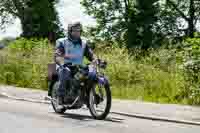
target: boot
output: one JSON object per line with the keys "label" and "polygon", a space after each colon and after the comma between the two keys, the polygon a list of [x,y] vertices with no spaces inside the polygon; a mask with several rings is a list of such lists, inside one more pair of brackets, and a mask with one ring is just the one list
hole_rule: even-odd
{"label": "boot", "polygon": [[58,100],[58,107],[56,108],[60,109],[64,108],[63,103],[64,105],[64,98],[60,96],[59,96],[57,100]]}
{"label": "boot", "polygon": [[63,105],[64,103],[64,98],[60,96],[59,98],[58,96],[58,105]]}

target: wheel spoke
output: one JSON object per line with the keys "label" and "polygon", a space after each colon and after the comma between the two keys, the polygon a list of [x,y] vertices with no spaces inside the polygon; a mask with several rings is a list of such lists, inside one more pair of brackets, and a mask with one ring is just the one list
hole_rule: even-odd
{"label": "wheel spoke", "polygon": [[103,115],[101,114],[104,113],[104,112],[106,108],[107,99],[103,96],[107,95],[103,93],[106,93],[105,88],[102,86],[96,85],[96,87],[92,89],[92,93],[91,91],[92,94],[89,96],[93,97],[90,99],[92,100],[91,103],[93,107],[93,109],[92,109],[97,116]]}
{"label": "wheel spoke", "polygon": [[52,90],[52,101],[51,101],[53,108],[54,109],[56,113],[64,113],[66,109],[65,108],[59,109],[58,108],[58,103],[57,90],[59,86],[59,82],[55,82],[57,83],[54,83]]}

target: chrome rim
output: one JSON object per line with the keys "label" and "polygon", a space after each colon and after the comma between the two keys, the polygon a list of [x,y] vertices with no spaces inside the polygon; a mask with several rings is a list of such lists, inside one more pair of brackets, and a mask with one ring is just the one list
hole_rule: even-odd
{"label": "chrome rim", "polygon": [[[91,88],[90,95],[90,106],[93,113],[97,116],[101,116],[105,111],[107,107],[107,96],[106,89],[105,87],[100,85],[96,85],[92,90]],[[100,101],[100,102],[98,101],[99,99]]]}

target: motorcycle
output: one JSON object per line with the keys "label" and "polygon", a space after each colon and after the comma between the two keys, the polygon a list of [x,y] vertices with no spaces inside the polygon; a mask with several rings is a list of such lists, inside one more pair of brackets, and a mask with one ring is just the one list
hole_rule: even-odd
{"label": "motorcycle", "polygon": [[[108,79],[106,77],[103,72],[103,71],[107,66],[107,62],[98,59],[85,66],[68,64],[61,65],[63,66],[60,67],[66,67],[72,68],[76,72],[72,74],[74,76],[73,77],[70,82],[70,89],[67,89],[66,93],[70,94],[71,96],[69,101],[69,97],[65,97],[64,100],[64,104],[62,109],[58,108],[58,101],[57,90],[59,86],[59,84],[58,75],[53,77],[50,83],[48,93],[50,97],[52,107],[56,113],[63,114],[66,110],[71,109],[79,109],[83,107],[85,105],[89,110],[93,118],[96,119],[101,120],[106,118],[110,111],[112,100],[111,91]],[[75,97],[71,95],[71,94],[75,93]],[[103,106],[105,103],[105,107]]]}

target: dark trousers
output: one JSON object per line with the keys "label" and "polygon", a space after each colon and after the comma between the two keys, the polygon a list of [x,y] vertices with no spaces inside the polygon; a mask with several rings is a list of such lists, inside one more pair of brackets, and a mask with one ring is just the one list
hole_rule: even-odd
{"label": "dark trousers", "polygon": [[67,67],[59,67],[58,69],[58,73],[59,83],[60,81],[58,91],[58,96],[64,97],[66,92],[66,89],[70,89],[70,85],[71,75],[71,70]]}

